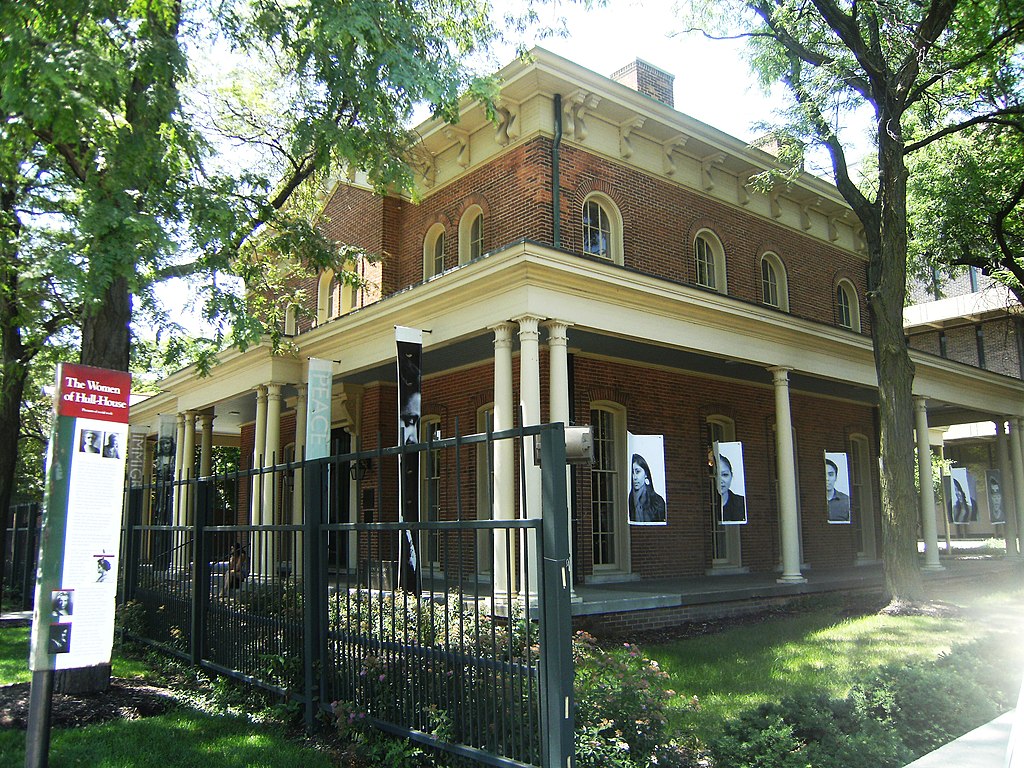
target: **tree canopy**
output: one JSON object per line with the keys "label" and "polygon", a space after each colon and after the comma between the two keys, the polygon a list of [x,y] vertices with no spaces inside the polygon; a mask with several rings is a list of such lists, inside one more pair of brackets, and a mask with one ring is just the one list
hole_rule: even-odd
{"label": "tree canopy", "polygon": [[[985,125],[1022,112],[1018,89],[1004,87],[1020,81],[1018,51],[1024,36],[1024,6],[993,0],[934,0],[925,4],[903,0],[732,0],[725,2],[694,0],[686,5],[691,25],[711,36],[742,36],[749,40],[752,65],[765,84],[783,82],[791,99],[774,134],[780,145],[790,147],[821,146],[828,150],[837,187],[860,221],[867,246],[868,305],[879,391],[883,551],[889,595],[896,602],[918,600],[923,592],[916,562],[918,517],[915,493],[912,387],[914,371],[902,330],[902,314],[907,282],[908,228],[906,155],[972,125]],[[876,154],[875,172],[866,191],[854,180],[848,155],[853,137],[845,127],[852,110],[869,109],[874,119],[869,138]],[[990,97],[995,88],[1011,97],[997,104]],[[794,161],[790,176],[801,167]],[[765,183],[784,183],[777,177]]]}

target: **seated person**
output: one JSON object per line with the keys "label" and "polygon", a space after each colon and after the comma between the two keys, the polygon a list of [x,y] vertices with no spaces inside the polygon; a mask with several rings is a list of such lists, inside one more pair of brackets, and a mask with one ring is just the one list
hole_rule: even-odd
{"label": "seated person", "polygon": [[232,546],[231,553],[228,560],[228,567],[225,576],[225,584],[224,591],[239,588],[249,573],[249,566],[248,559],[240,543],[236,541]]}

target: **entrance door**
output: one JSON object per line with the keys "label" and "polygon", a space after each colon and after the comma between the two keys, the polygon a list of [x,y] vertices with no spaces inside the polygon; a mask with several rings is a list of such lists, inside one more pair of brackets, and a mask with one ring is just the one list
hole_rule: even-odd
{"label": "entrance door", "polygon": [[[331,462],[329,468],[328,523],[346,523],[352,520],[350,508],[350,477],[347,464],[339,464]],[[328,567],[337,570],[348,569],[348,544],[349,534],[332,532],[328,539]],[[332,457],[350,453],[351,436],[344,428],[336,428],[331,430],[330,441],[330,453]]]}

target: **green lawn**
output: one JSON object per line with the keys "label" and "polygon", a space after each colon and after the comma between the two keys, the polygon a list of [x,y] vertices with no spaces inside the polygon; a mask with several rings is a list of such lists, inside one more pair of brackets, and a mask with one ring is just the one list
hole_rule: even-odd
{"label": "green lawn", "polygon": [[[724,720],[744,710],[799,691],[820,691],[844,697],[856,677],[890,662],[934,659],[957,645],[976,641],[1001,642],[1016,664],[1013,674],[1019,675],[1024,656],[1013,622],[1024,606],[1024,591],[1011,586],[993,594],[987,584],[977,584],[978,592],[960,595],[957,600],[970,610],[959,618],[869,615],[842,619],[840,599],[809,612],[716,633],[642,648],[671,678],[670,686],[677,694],[672,706],[677,724],[692,724],[698,735],[706,738],[718,733]],[[699,709],[694,712],[689,705],[693,695],[699,698]]]}
{"label": "green lawn", "polygon": [[[196,768],[200,766],[216,766],[220,768],[329,768],[334,765],[327,755],[288,738],[280,726],[264,723],[254,724],[242,718],[181,708],[160,716],[131,721],[119,721],[77,729],[53,729],[50,748],[50,764],[56,766],[89,766],[93,768]],[[0,628],[0,685],[29,681],[28,656],[29,628]],[[0,730],[0,766],[24,765],[26,733],[19,730]],[[151,677],[152,673],[142,660],[126,657],[115,652],[112,673],[119,677]]]}

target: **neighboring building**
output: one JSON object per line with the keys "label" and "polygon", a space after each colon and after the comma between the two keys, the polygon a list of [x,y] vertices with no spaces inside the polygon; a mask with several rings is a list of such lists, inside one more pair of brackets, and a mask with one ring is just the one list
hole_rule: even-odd
{"label": "neighboring building", "polygon": [[[132,410],[132,428],[152,445],[162,419],[176,421],[178,466],[195,466],[197,445],[236,440],[246,467],[263,457],[302,455],[308,358],[335,360],[332,424],[336,450],[397,443],[394,326],[424,328],[423,435],[478,432],[492,417],[496,430],[511,427],[515,403],[527,420],[592,424],[600,451],[595,467],[572,469],[573,577],[577,584],[749,572],[780,573],[782,581],[800,583],[806,570],[878,564],[881,544],[876,377],[870,340],[865,245],[855,218],[833,185],[807,174],[763,194],[750,179],[775,165],[774,157],[674,110],[672,76],[639,60],[607,79],[541,49],[529,62],[517,60],[503,69],[499,121],[489,122],[481,106],[467,102],[457,126],[431,120],[418,127],[419,203],[397,195],[379,196],[357,179],[338,182],[324,207],[326,232],[384,257],[379,262],[355,265],[374,285],[357,291],[341,287],[329,272],[307,286],[311,319],[289,319],[296,354],[272,356],[269,345],[226,353],[207,379],[185,369],[162,382],[163,393]],[[1024,384],[1003,375],[915,351],[916,393],[936,424],[951,414],[999,418],[1024,416]],[[663,435],[665,475],[654,483],[665,502],[666,526],[629,525],[628,496],[632,469],[627,435]],[[714,441],[742,443],[745,526],[719,522],[716,481],[709,473],[709,451]],[[847,456],[848,524],[831,524],[825,494],[825,451]],[[358,499],[354,487],[340,493],[332,519],[359,520],[368,498],[379,509],[394,509],[395,487],[375,488],[371,472]],[[487,516],[487,483],[476,467],[463,467],[462,496]],[[493,478],[496,515],[516,516],[516,479],[509,472]],[[451,491],[426,513],[445,517],[456,502]],[[249,485],[241,484],[240,522],[249,522]],[[272,520],[290,520],[291,504],[277,501]]]}
{"label": "neighboring building", "polygon": [[[916,283],[910,291],[909,304],[904,313],[904,326],[910,348],[935,356],[1018,379],[1024,378],[1024,320],[1019,303],[1009,290],[974,267],[970,267],[954,278],[933,274],[930,281]],[[947,499],[941,499],[936,512],[940,530],[949,538],[1014,537],[1016,528],[1013,516],[1007,517],[1003,509],[1010,506],[1010,449],[997,436],[1006,434],[1006,426],[1002,418],[990,421],[932,420],[932,448],[959,469],[967,469],[973,489],[969,494],[977,503],[976,519],[966,524],[957,524],[951,517]]]}

